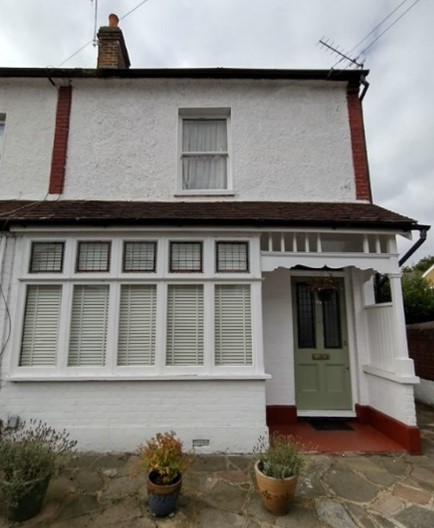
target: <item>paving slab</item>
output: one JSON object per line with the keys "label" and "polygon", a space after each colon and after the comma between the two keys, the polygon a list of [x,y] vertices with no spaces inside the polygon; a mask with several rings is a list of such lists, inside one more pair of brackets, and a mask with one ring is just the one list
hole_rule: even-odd
{"label": "paving slab", "polygon": [[361,477],[347,467],[340,467],[338,468],[333,468],[325,475],[323,480],[334,494],[345,499],[357,502],[364,503],[372,501],[375,497],[380,489],[380,487],[372,483]]}
{"label": "paving slab", "polygon": [[241,515],[235,513],[224,511],[209,508],[205,508],[201,510],[199,518],[199,526],[205,528],[221,528],[225,527],[236,528],[242,528],[245,524],[245,518]]}
{"label": "paving slab", "polygon": [[88,469],[83,469],[76,472],[74,476],[74,481],[77,487],[81,490],[86,493],[95,493],[103,487],[104,483],[103,479],[99,473]]}
{"label": "paving slab", "polygon": [[202,500],[207,504],[214,508],[235,513],[239,513],[242,511],[248,496],[248,491],[223,481],[218,481],[211,491],[202,496]]}
{"label": "paving slab", "polygon": [[346,502],[344,506],[346,510],[354,521],[356,522],[356,524],[362,528],[378,528],[374,521],[370,514],[367,512],[365,508],[359,505],[347,502]]}
{"label": "paving slab", "polygon": [[101,511],[102,507],[98,502],[96,496],[92,495],[80,495],[69,498],[71,499],[67,500],[64,506],[61,510],[59,515],[59,519],[70,519],[74,517],[83,516],[83,515]]}
{"label": "paving slab", "polygon": [[407,528],[433,528],[434,524],[434,511],[425,509],[417,506],[410,506],[393,518],[395,519]]}
{"label": "paving slab", "polygon": [[315,502],[315,507],[319,520],[327,526],[331,528],[358,528],[345,509],[339,502],[329,499],[317,499]]}

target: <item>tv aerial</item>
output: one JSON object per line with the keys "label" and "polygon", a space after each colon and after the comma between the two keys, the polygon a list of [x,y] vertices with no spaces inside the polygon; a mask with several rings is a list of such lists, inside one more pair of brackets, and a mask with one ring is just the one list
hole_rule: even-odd
{"label": "tv aerial", "polygon": [[358,68],[363,69],[364,63],[359,61],[359,56],[355,57],[356,58],[351,57],[350,52],[345,52],[345,50],[341,49],[337,46],[335,46],[333,42],[330,41],[323,36],[317,43],[321,45],[328,49],[331,53],[335,53],[337,55],[341,57],[337,63],[333,67],[333,68],[343,60],[347,61]]}

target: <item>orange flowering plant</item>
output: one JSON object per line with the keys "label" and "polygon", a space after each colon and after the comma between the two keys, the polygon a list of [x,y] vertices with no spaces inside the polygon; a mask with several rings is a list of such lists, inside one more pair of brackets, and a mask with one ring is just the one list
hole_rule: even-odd
{"label": "orange flowering plant", "polygon": [[158,484],[170,484],[176,481],[182,473],[188,469],[192,462],[192,455],[183,451],[183,443],[176,435],[173,431],[170,432],[158,433],[143,445],[139,447],[138,453],[140,466],[145,472],[149,473],[152,481]]}

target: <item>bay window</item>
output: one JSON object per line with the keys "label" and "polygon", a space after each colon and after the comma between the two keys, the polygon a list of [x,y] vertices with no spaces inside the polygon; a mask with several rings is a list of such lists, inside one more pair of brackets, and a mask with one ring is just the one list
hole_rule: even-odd
{"label": "bay window", "polygon": [[138,377],[167,376],[178,373],[185,375],[217,375],[244,368],[246,374],[255,372],[257,352],[253,323],[255,308],[260,301],[260,276],[253,276],[249,268],[250,243],[246,241],[218,240],[203,236],[201,240],[187,241],[160,235],[159,240],[124,240],[121,235],[108,240],[78,240],[70,235],[61,240],[29,240],[24,253],[22,277],[22,319],[15,375],[58,378]]}

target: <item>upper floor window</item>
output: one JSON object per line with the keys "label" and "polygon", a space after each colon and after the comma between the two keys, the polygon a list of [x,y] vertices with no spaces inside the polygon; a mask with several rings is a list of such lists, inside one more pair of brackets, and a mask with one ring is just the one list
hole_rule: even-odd
{"label": "upper floor window", "polygon": [[216,109],[202,114],[197,111],[181,112],[181,191],[222,191],[230,189],[228,160],[229,154],[229,141],[228,137],[229,119],[229,111],[225,109]]}
{"label": "upper floor window", "polygon": [[5,128],[6,114],[2,113],[0,113],[0,159],[2,156],[4,140]]}

